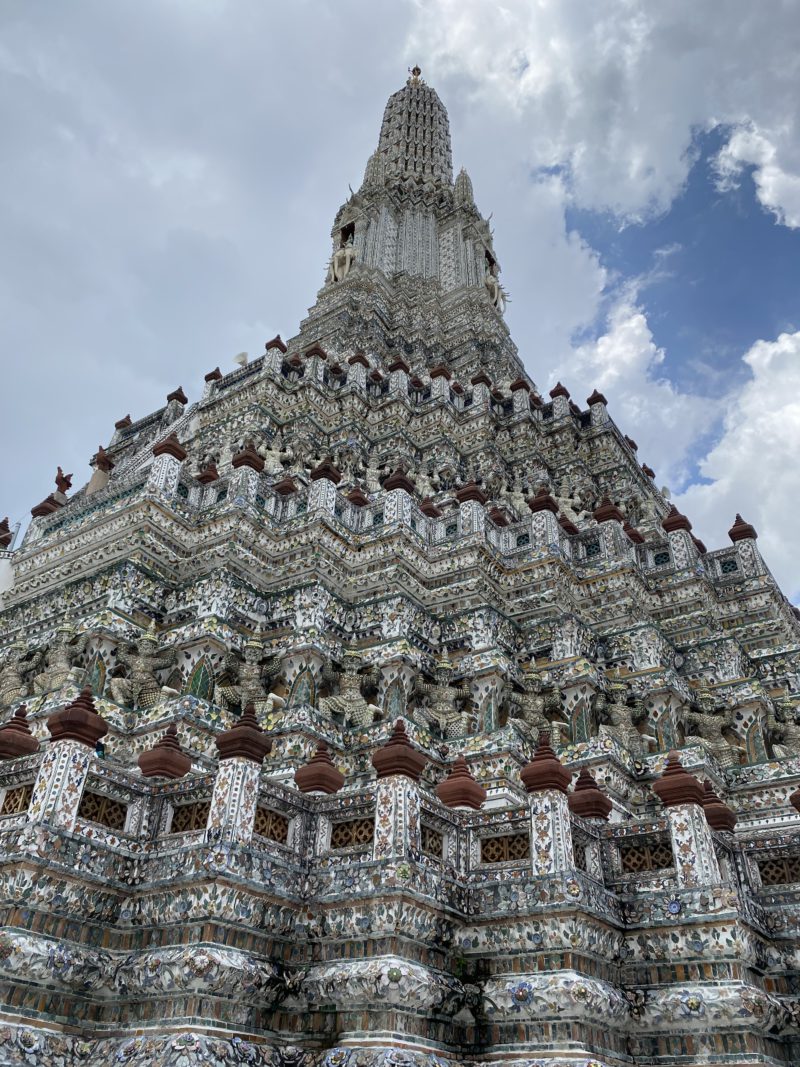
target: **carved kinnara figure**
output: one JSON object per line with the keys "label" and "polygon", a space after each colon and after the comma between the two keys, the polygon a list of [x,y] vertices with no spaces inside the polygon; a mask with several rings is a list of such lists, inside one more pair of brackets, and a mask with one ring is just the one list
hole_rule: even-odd
{"label": "carved kinnara figure", "polygon": [[507,698],[510,705],[509,714],[511,718],[521,720],[529,732],[532,741],[537,744],[540,731],[553,732],[555,724],[555,735],[560,734],[562,726],[566,726],[563,717],[560,695],[551,687],[545,688],[544,682],[539,672],[529,667],[523,674],[525,689],[523,693],[509,692]]}
{"label": "carved kinnara figure", "polygon": [[352,236],[347,242],[335,250],[331,258],[327,278],[327,282],[338,282],[343,280],[349,272],[356,257]]}
{"label": "carved kinnara figure", "polygon": [[643,702],[637,699],[631,702],[628,687],[622,682],[613,682],[608,687],[608,694],[598,693],[595,703],[595,711],[600,721],[600,734],[613,735],[634,757],[646,753],[648,741],[657,741],[654,735],[638,731],[638,725],[647,721],[647,713]]}
{"label": "carved kinnara figure", "polygon": [[230,653],[226,660],[224,671],[214,690],[214,702],[227,710],[242,709],[252,702],[259,711],[271,712],[274,706],[283,706],[283,698],[271,692],[271,687],[281,674],[282,664],[279,656],[270,657],[265,664],[265,647],[260,639],[253,637],[244,642],[241,659],[234,653]]}
{"label": "carved kinnara figure", "polygon": [[158,704],[162,696],[162,686],[157,677],[157,671],[173,666],[177,658],[174,648],[159,653],[159,643],[154,623],[126,648],[120,649],[117,654],[117,661],[126,671],[126,676],[113,678],[110,682],[108,688],[112,697],[118,704],[135,709],[148,709]]}
{"label": "carved kinnara figure", "polygon": [[800,755],[800,707],[787,697],[776,699],[767,716],[767,735],[770,742],[774,756],[778,758]]}
{"label": "carved kinnara figure", "polygon": [[470,701],[470,687],[453,685],[454,668],[445,651],[435,662],[435,680],[431,683],[420,680],[415,685],[414,693],[427,697],[427,712],[432,724],[437,726],[443,738],[450,740],[464,736],[467,729],[467,717],[464,709],[457,705]]}
{"label": "carved kinnara figure", "polygon": [[[85,633],[78,636],[71,626],[64,624],[57,628],[53,637],[44,650],[44,669],[34,677],[33,684],[34,693],[41,694],[58,689],[72,677],[76,678],[75,661],[77,657],[85,648],[89,639],[89,634]],[[76,681],[81,679],[77,676]]]}
{"label": "carved kinnara figure", "polygon": [[339,694],[320,698],[319,708],[324,714],[342,716],[345,724],[363,727],[370,725],[380,714],[380,709],[374,704],[368,702],[361,693],[362,685],[368,682],[375,685],[378,679],[378,672],[374,669],[365,673],[360,673],[363,663],[362,657],[356,651],[348,650],[343,655],[343,671],[336,671],[325,668],[323,675],[326,681],[338,683]]}
{"label": "carved kinnara figure", "polygon": [[29,653],[26,645],[21,642],[14,642],[6,650],[0,663],[0,707],[6,708],[16,701],[30,694],[29,676],[40,666],[44,659],[44,650],[39,650]]}
{"label": "carved kinnara figure", "polygon": [[724,731],[732,729],[732,711],[717,702],[706,686],[698,687],[696,695],[696,703],[690,706],[686,714],[686,734],[699,738],[699,744],[715,757],[722,767],[729,767],[738,765],[740,761],[738,751],[724,735]]}

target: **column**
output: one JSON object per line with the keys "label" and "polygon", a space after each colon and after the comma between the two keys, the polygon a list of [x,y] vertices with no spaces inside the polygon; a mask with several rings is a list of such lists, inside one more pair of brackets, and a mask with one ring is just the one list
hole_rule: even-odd
{"label": "column", "polygon": [[531,818],[531,863],[534,875],[547,876],[575,870],[570,815],[567,791],[572,775],[560,762],[550,746],[548,732],[541,730],[535,756],[521,771],[521,778],[528,792]]}
{"label": "column", "polygon": [[74,829],[80,803],[97,742],[109,731],[105,721],[96,711],[91,690],[87,685],[76,700],[48,718],[48,727],[51,737],[39,767],[28,812],[29,821],[57,826],[70,831]]}
{"label": "column", "polygon": [[410,744],[402,719],[396,721],[390,741],[373,753],[372,762],[377,773],[375,827],[373,846],[373,859],[397,861],[415,857],[420,851],[420,807],[418,781],[428,759]]}
{"label": "column", "polygon": [[238,845],[247,845],[251,842],[257,806],[259,777],[262,763],[271,746],[271,741],[257,723],[254,706],[250,703],[235,726],[219,735],[215,740],[219,753],[219,764],[211,801],[206,833],[208,841],[216,843],[223,841]]}
{"label": "column", "polygon": [[683,888],[717,884],[722,880],[710,828],[704,812],[704,789],[699,781],[683,769],[677,752],[670,751],[664,772],[652,787],[666,808],[678,885]]}

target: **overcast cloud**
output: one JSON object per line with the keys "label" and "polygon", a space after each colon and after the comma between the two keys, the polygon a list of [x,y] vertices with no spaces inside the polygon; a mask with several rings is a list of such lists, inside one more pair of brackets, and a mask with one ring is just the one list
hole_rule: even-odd
{"label": "overcast cloud", "polygon": [[418,61],[450,112],[455,164],[468,166],[481,210],[494,213],[495,243],[512,300],[507,316],[527,369],[544,390],[561,377],[581,403],[596,385],[609,397],[611,413],[673,490],[709,547],[722,545],[736,509],[759,528],[767,560],[791,596],[800,594],[800,568],[792,545],[800,438],[800,322],[734,350],[727,383],[706,397],[707,378],[674,374],[692,355],[663,350],[647,317],[647,278],[608,270],[603,253],[566,222],[572,209],[610,213],[621,226],[646,226],[679,198],[697,154],[697,132],[717,129],[723,136],[712,170],[718,196],[740,192],[782,228],[800,227],[800,139],[798,132],[800,5],[795,0],[662,2],[563,0],[548,2],[437,0],[401,3],[168,0],[45,2],[0,6],[0,242],[0,350],[3,362],[1,514],[20,520],[50,489],[58,462],[85,482],[90,457],[122,415],[148,413],[180,384],[196,399],[205,372],[245,348],[255,356],[274,333],[292,334],[323,281],[333,217],[375,147],[384,103]]}

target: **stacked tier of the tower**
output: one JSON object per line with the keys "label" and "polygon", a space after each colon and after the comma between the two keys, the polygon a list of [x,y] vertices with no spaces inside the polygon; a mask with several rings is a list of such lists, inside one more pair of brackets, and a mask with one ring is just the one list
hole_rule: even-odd
{"label": "stacked tier of the tower", "polygon": [[417,71],[391,100],[363,184],[336,216],[328,278],[295,339],[269,341],[264,355],[229,374],[211,370],[195,403],[177,388],[151,416],[121,419],[82,490],[60,472],[56,491],[38,505],[21,546],[5,549],[0,672],[0,890],[5,930],[0,936],[1,1061],[5,1063],[312,1064],[505,1060],[570,1065],[787,1064],[796,1062],[800,824],[788,798],[800,781],[798,621],[760,556],[755,530],[737,516],[726,548],[708,552],[665,498],[596,390],[580,406],[560,384],[543,398],[523,370],[504,321],[498,259],[464,171],[453,182],[447,112]]}

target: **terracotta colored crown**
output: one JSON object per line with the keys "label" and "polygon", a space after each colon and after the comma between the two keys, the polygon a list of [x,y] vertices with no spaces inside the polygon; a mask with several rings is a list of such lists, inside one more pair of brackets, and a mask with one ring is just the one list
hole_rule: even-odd
{"label": "terracotta colored crown", "polygon": [[469,482],[455,492],[455,496],[459,503],[463,503],[469,501],[475,501],[481,504],[485,504],[488,498],[474,480]]}
{"label": "terracotta colored crown", "polygon": [[281,496],[289,496],[298,491],[298,488],[291,476],[287,475],[272,485],[273,490]]}
{"label": "terracotta colored crown", "polygon": [[341,481],[342,477],[341,473],[333,463],[331,459],[325,459],[316,467],[310,473],[310,479],[313,481],[324,479],[337,484]]}
{"label": "terracotta colored crown", "polygon": [[173,432],[165,439],[153,446],[152,451],[153,456],[169,455],[180,461],[186,460],[187,451],[182,447],[176,434]]}
{"label": "terracotta colored crown", "polygon": [[735,813],[718,797],[709,781],[705,780],[703,784],[703,806],[706,819],[713,830],[732,831],[738,821]]}
{"label": "terracotta colored crown", "polygon": [[578,527],[567,517],[560,512],[557,517],[561,527],[568,535],[574,535],[579,533]]}
{"label": "terracotta colored crown", "polygon": [[204,375],[204,380],[206,383],[215,382],[221,380],[223,376],[219,366],[217,366],[211,371]]}
{"label": "terracotta colored crown", "polygon": [[407,736],[402,720],[397,720],[390,738],[388,742],[373,753],[372,762],[379,779],[393,775],[403,775],[418,781],[427,760],[423,754],[413,747]]}
{"label": "terracotta colored crown", "polygon": [[99,445],[96,453],[92,459],[92,465],[98,469],[105,472],[109,472],[113,469],[114,465],[103,446]]}
{"label": "terracotta colored crown", "polygon": [[612,808],[612,804],[608,797],[600,790],[596,781],[587,768],[582,767],[575,784],[573,792],[568,795],[568,804],[571,811],[581,817],[607,820]]}
{"label": "terracotta colored crown", "polygon": [[138,765],[144,777],[158,777],[174,779],[185,776],[191,768],[191,758],[182,750],[177,738],[177,728],[176,724],[171,724],[159,741],[149,749],[142,752],[138,758]]}
{"label": "terracotta colored crown", "polygon": [[624,517],[621,511],[612,503],[608,497],[604,497],[597,509],[593,513],[594,519],[599,523],[615,520],[623,524]]}
{"label": "terracotta colored crown", "polygon": [[188,402],[188,398],[180,385],[178,388],[167,395],[167,402],[177,401],[180,405],[186,405]]}
{"label": "terracotta colored crown", "polygon": [[559,397],[564,397],[569,399],[570,393],[563,384],[559,381],[549,394],[552,399]]}
{"label": "terracotta colored crown", "polygon": [[369,504],[369,499],[358,486],[353,486],[346,496],[346,499],[352,504],[357,507],[362,507]]}
{"label": "terracotta colored crown", "polygon": [[104,719],[98,714],[95,708],[91,687],[85,686],[75,701],[50,716],[47,725],[53,741],[74,740],[94,749],[97,742],[108,733],[108,726]]}
{"label": "terracotta colored crown", "polygon": [[284,354],[287,352],[287,347],[279,334],[265,344],[265,351],[267,352],[273,349],[277,349]]}
{"label": "terracotta colored crown", "polygon": [[483,371],[478,371],[470,380],[470,384],[475,385],[483,384],[490,388],[492,387],[492,382],[488,375]]}
{"label": "terracotta colored crown", "polygon": [[798,788],[788,798],[793,807],[800,813],[800,788]]}
{"label": "terracotta colored crown", "polygon": [[202,484],[209,484],[219,478],[219,474],[216,465],[213,461],[210,461],[196,476],[198,482]]}
{"label": "terracotta colored crown", "polygon": [[465,758],[460,754],[453,764],[447,778],[437,786],[436,793],[440,800],[449,807],[456,808],[469,808],[478,810],[486,800],[487,792],[476,780],[470,772]]}
{"label": "terracotta colored crown", "polygon": [[401,470],[396,470],[389,475],[382,483],[382,488],[387,491],[401,489],[410,494],[415,494],[415,486],[412,480]]}
{"label": "terracotta colored crown", "polygon": [[529,394],[531,391],[531,386],[526,380],[521,377],[519,377],[510,384],[509,388],[512,393],[516,392],[520,390],[524,390]]}
{"label": "terracotta colored crown", "polygon": [[645,540],[641,533],[626,520],[623,525],[623,530],[633,544],[643,544]]}
{"label": "terracotta colored crown", "polygon": [[441,517],[442,512],[434,503],[431,498],[426,498],[421,501],[419,507],[421,512],[428,517],[435,518]]}
{"label": "terracotta colored crown", "polygon": [[430,370],[430,377],[432,380],[439,377],[443,377],[449,380],[453,377],[449,369],[444,364],[440,364]]}
{"label": "terracotta colored crown", "polygon": [[551,512],[556,515],[559,510],[558,504],[545,488],[541,488],[536,495],[528,499],[527,504],[532,513],[546,510]]}
{"label": "terracotta colored crown", "polygon": [[220,760],[235,758],[243,758],[260,765],[271,748],[271,741],[258,724],[254,706],[251,702],[246,707],[240,719],[233,727],[217,736],[215,740]]}
{"label": "terracotta colored crown", "polygon": [[663,529],[667,532],[673,532],[679,530],[691,531],[692,527],[690,520],[684,515],[673,505],[669,513],[662,522]]}
{"label": "terracotta colored crown", "polygon": [[259,455],[254,446],[252,441],[248,440],[239,451],[231,458],[231,466],[235,469],[244,467],[252,469],[259,473],[263,471],[265,464],[263,458]]}
{"label": "terracotta colored crown", "polygon": [[0,549],[5,549],[11,543],[13,536],[10,530],[8,517],[6,517],[0,521]]}
{"label": "terracotta colored crown", "polygon": [[595,388],[592,393],[587,399],[586,404],[590,406],[597,403],[607,405],[607,398]]}
{"label": "terracotta colored crown", "polygon": [[27,707],[23,703],[16,710],[13,717],[0,728],[0,759],[9,759],[33,754],[39,750],[40,743],[33,735],[26,717]]}
{"label": "terracotta colored crown", "polygon": [[750,539],[757,539],[757,533],[754,527],[743,520],[741,515],[737,513],[733,525],[728,532],[730,540],[734,543],[741,540]]}
{"label": "terracotta colored crown", "polygon": [[669,752],[665,769],[660,778],[655,781],[652,788],[664,805],[668,807],[690,803],[703,805],[704,791],[700,782],[683,768],[678,753],[674,750]]}
{"label": "terracotta colored crown", "polygon": [[305,793],[318,793],[331,794],[341,790],[345,780],[344,776],[334,765],[329,752],[327,744],[323,741],[319,741],[315,755],[303,766],[299,767],[295,773],[295,782],[298,788]]}
{"label": "terracotta colored crown", "polygon": [[572,778],[572,773],[563,766],[550,745],[550,732],[544,730],[539,732],[539,739],[534,757],[522,770],[520,774],[521,779],[526,789],[529,793],[547,790],[556,790],[565,794]]}

